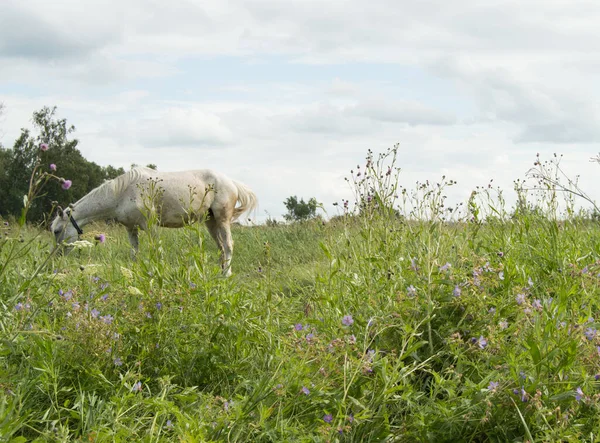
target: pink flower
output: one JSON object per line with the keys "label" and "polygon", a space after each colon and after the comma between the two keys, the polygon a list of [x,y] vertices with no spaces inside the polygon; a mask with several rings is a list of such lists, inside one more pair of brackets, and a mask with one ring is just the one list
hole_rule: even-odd
{"label": "pink flower", "polygon": [[49,169],[52,171],[56,171],[57,168],[55,164],[50,164]]}
{"label": "pink flower", "polygon": [[47,143],[44,143],[40,144],[40,149],[45,152],[46,151],[50,148],[49,147]]}
{"label": "pink flower", "polygon": [[105,239],[105,234],[100,234],[95,236],[95,240],[96,240],[101,243],[104,243],[106,238]]}
{"label": "pink flower", "polygon": [[64,180],[62,183],[62,188],[63,190],[67,190],[71,187],[72,183],[72,181],[70,180]]}

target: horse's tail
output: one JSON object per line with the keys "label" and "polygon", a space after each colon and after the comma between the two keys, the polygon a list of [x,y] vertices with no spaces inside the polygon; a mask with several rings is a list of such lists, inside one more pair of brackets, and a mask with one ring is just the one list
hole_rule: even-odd
{"label": "horse's tail", "polygon": [[244,213],[256,209],[258,202],[257,198],[253,191],[243,183],[233,180],[232,180],[238,192],[237,202],[240,204],[234,208],[232,220],[234,221],[240,216]]}

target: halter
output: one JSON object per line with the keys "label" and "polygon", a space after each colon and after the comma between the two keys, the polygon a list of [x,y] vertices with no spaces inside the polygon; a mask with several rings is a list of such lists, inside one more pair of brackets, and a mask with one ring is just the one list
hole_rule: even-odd
{"label": "halter", "polygon": [[70,211],[69,213],[69,219],[72,225],[76,230],[79,236],[83,234],[83,231],[72,216]]}

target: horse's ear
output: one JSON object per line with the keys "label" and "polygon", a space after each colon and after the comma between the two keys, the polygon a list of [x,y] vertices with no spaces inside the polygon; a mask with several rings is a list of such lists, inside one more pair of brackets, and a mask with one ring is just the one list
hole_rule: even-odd
{"label": "horse's ear", "polygon": [[62,217],[64,213],[64,212],[61,206],[57,206],[57,211],[60,217]]}

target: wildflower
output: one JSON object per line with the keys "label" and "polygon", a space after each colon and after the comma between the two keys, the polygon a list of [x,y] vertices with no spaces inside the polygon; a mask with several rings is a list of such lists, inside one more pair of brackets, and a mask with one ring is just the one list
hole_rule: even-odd
{"label": "wildflower", "polygon": [[600,374],[596,374],[594,378],[595,378],[595,381],[599,381],[600,379]]}
{"label": "wildflower", "polygon": [[520,305],[524,303],[526,298],[525,294],[521,293],[519,294],[517,294],[516,299],[517,304]]}
{"label": "wildflower", "polygon": [[70,290],[65,293],[61,294],[60,294],[61,290],[59,293],[60,295],[62,295],[65,300],[68,301],[72,298],[72,291]]}
{"label": "wildflower", "polygon": [[498,251],[497,254],[499,258],[503,258],[504,257],[504,253],[502,251]]}
{"label": "wildflower", "polygon": [[326,414],[323,418],[323,419],[326,423],[330,423],[333,421],[333,417],[332,414]]}
{"label": "wildflower", "polygon": [[351,326],[354,322],[354,321],[351,315],[345,315],[342,320],[343,325],[347,326]]}
{"label": "wildflower", "polygon": [[497,389],[499,385],[499,382],[491,381],[490,382],[487,388],[487,389],[492,392],[496,392]]}
{"label": "wildflower", "polygon": [[173,424],[171,420],[167,420],[166,424],[166,428],[168,429],[172,429],[173,428]]}
{"label": "wildflower", "polygon": [[412,285],[411,285],[407,288],[407,292],[409,296],[413,297],[417,295],[416,290],[416,288]]}
{"label": "wildflower", "polygon": [[523,386],[520,391],[521,397],[521,401],[523,402],[527,402],[527,398],[528,394],[527,393],[524,389]]}
{"label": "wildflower", "polygon": [[354,417],[352,413],[348,415],[348,418],[347,418],[350,423],[353,423],[354,419]]}
{"label": "wildflower", "polygon": [[411,258],[411,269],[414,271],[418,271],[419,269],[419,268],[416,263],[416,258]]}
{"label": "wildflower", "polygon": [[96,317],[97,319],[100,313],[100,311],[94,308],[93,310],[92,308],[91,314],[92,318],[96,319]]}
{"label": "wildflower", "polygon": [[452,265],[448,262],[442,266],[439,267],[439,271],[442,272],[444,272],[448,270],[451,266]]}
{"label": "wildflower", "polygon": [[40,146],[40,150],[44,152],[48,150],[49,149],[49,145],[46,143],[41,143]]}
{"label": "wildflower", "polygon": [[355,335],[351,335],[349,338],[348,342],[351,344],[355,344],[356,343],[356,339]]}
{"label": "wildflower", "polygon": [[582,390],[581,387],[578,387],[576,390],[575,398],[578,402],[582,400],[585,396],[585,395]]}
{"label": "wildflower", "polygon": [[488,343],[486,338],[482,336],[480,336],[480,337],[478,340],[478,345],[480,349],[484,349],[487,345]]}
{"label": "wildflower", "polygon": [[121,358],[119,357],[118,357],[114,359],[114,365],[117,366],[121,366],[123,363]]}
{"label": "wildflower", "polygon": [[294,328],[297,331],[301,331],[303,328],[302,324],[300,323],[299,323],[295,325]]}
{"label": "wildflower", "polygon": [[108,324],[112,324],[113,319],[114,319],[112,315],[109,314],[107,315],[99,318],[105,323]]}
{"label": "wildflower", "polygon": [[159,311],[162,307],[162,303],[161,302],[157,302],[156,305],[156,307]]}
{"label": "wildflower", "polygon": [[307,387],[303,386],[301,390],[301,391],[303,394],[308,396],[310,394],[310,390]]}
{"label": "wildflower", "polygon": [[52,171],[56,171],[57,167],[56,168],[56,164],[53,164],[53,163],[49,165],[49,169]]}
{"label": "wildflower", "polygon": [[534,285],[532,278],[530,277],[528,277],[528,283],[529,287],[533,287],[533,283]]}
{"label": "wildflower", "polygon": [[17,311],[21,311],[25,308],[24,307],[23,303],[20,302],[16,304],[14,308]]}
{"label": "wildflower", "polygon": [[527,377],[526,373],[524,371],[520,371],[520,373],[519,374],[522,379],[526,379]]}
{"label": "wildflower", "polygon": [[588,266],[586,266],[582,269],[581,273],[582,271],[582,274],[587,274],[589,271]]}
{"label": "wildflower", "polygon": [[584,333],[587,339],[591,341],[592,340],[596,337],[597,333],[597,330],[593,328],[587,328]]}
{"label": "wildflower", "polygon": [[80,306],[79,302],[74,302],[73,301],[72,306],[74,310],[78,310],[80,307]]}
{"label": "wildflower", "polygon": [[490,307],[488,311],[488,313],[492,314],[492,315],[496,313],[496,308],[494,307]]}
{"label": "wildflower", "polygon": [[101,297],[102,301],[106,301],[108,298],[108,294],[105,294]]}
{"label": "wildflower", "polygon": [[453,291],[453,296],[456,297],[460,297],[462,292],[461,287],[460,289],[459,285],[455,285],[455,287]]}
{"label": "wildflower", "polygon": [[64,190],[68,190],[72,185],[72,181],[70,180],[66,180],[62,181],[62,189]]}
{"label": "wildflower", "polygon": [[532,304],[532,306],[534,309],[541,310],[542,308],[542,304],[540,300],[539,299],[535,299]]}
{"label": "wildflower", "polygon": [[312,333],[310,333],[306,335],[306,340],[310,342],[314,337],[314,334]]}
{"label": "wildflower", "polygon": [[94,237],[96,241],[98,241],[100,243],[104,243],[106,239],[105,234],[99,234]]}
{"label": "wildflower", "polygon": [[387,176],[391,175],[392,171],[391,167],[388,167],[388,169],[386,173],[386,177]]}
{"label": "wildflower", "polygon": [[132,392],[141,392],[142,390],[142,385],[140,381],[139,381],[135,383],[132,388]]}
{"label": "wildflower", "polygon": [[504,272],[502,271],[500,271],[498,275],[498,276],[500,280],[504,280]]}
{"label": "wildflower", "polygon": [[499,325],[502,330],[503,330],[507,329],[508,325],[508,322],[505,320],[503,320],[499,322]]}

